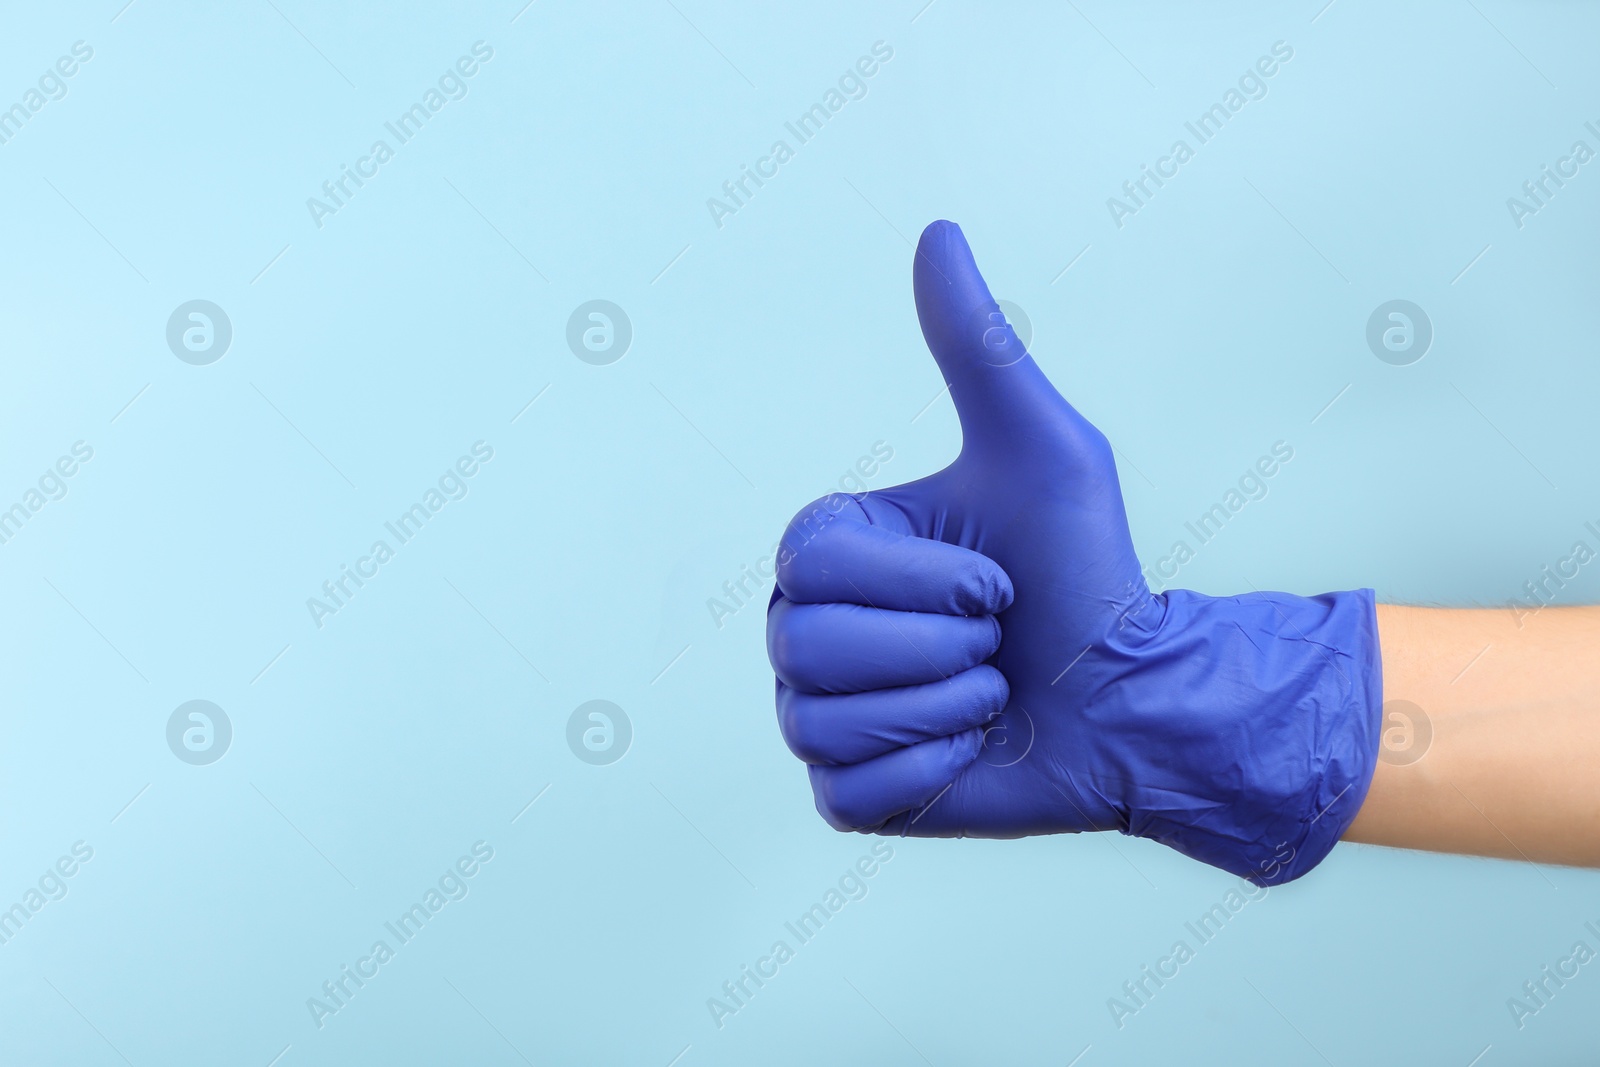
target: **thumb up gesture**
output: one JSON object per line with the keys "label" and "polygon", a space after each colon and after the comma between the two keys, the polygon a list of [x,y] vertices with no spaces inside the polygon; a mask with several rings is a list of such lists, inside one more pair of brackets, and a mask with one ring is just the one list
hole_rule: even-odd
{"label": "thumb up gesture", "polygon": [[923,336],[952,394],[962,429],[962,450],[949,467],[912,483],[863,494],[834,494],[804,507],[784,533],[767,635],[780,729],[792,752],[807,764],[818,811],[838,830],[935,837],[992,837],[1107,830],[1151,838],[1264,886],[1289,881],[1321,862],[1359,810],[1374,770],[1382,699],[1375,610],[1370,589],[1305,598],[1276,592],[1214,598],[1179,589],[1152,594],[1134,552],[1110,443],[1052,385],[997,309],[960,228],[941,220],[923,231],[913,266],[913,288]]}

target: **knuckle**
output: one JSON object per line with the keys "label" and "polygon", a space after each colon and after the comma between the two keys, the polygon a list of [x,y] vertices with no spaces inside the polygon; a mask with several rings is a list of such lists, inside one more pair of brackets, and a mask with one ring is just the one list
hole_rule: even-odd
{"label": "knuckle", "polygon": [[855,827],[825,804],[819,801],[817,805],[817,809],[822,818],[832,829],[841,833],[854,833]]}
{"label": "knuckle", "polygon": [[803,640],[796,635],[792,626],[778,624],[769,635],[769,659],[776,675],[788,685],[794,686],[807,679],[809,675]]}
{"label": "knuckle", "polygon": [[1004,708],[1009,701],[1009,684],[998,669],[988,664],[980,664],[963,673],[960,677],[963,690],[963,699],[971,710],[970,720],[979,723],[986,721]]}
{"label": "knuckle", "polygon": [[1010,696],[1009,682],[998,668],[983,664],[980,668],[983,672],[983,689],[985,706],[991,711],[1003,710],[1009,702]]}
{"label": "knuckle", "polygon": [[813,770],[814,795],[818,812],[831,827],[841,832],[852,832],[869,828],[878,821],[864,808],[854,790],[840,788],[839,776],[821,770]]}
{"label": "knuckle", "polygon": [[935,787],[943,784],[951,763],[952,750],[959,735],[947,735],[943,737],[929,739],[908,748],[908,770],[907,779],[926,787]]}
{"label": "knuckle", "polygon": [[965,660],[964,669],[968,669],[979,664],[998,649],[1001,643],[1001,633],[998,619],[992,615],[985,614],[966,617],[963,624]]}
{"label": "knuckle", "polygon": [[1098,465],[1114,465],[1115,460],[1113,450],[1110,442],[1106,435],[1096,427],[1091,424],[1084,429],[1084,446],[1086,454]]}
{"label": "knuckle", "polygon": [[814,796],[816,809],[825,822],[833,829],[842,833],[852,832],[855,828],[838,808],[830,801],[826,787],[815,787]]}
{"label": "knuckle", "polygon": [[767,625],[767,635],[768,657],[773,669],[782,677],[789,656],[790,636],[786,617],[774,613],[769,615]]}
{"label": "knuckle", "polygon": [[937,790],[951,784],[975,758],[982,745],[984,731],[980,726],[915,746],[917,757],[915,775],[929,790]]}
{"label": "knuckle", "polygon": [[984,617],[989,624],[984,635],[984,657],[993,656],[1000,646],[1000,642],[1006,637],[1000,628],[1000,619],[987,613]]}
{"label": "knuckle", "polygon": [[970,612],[981,612],[990,601],[992,583],[987,568],[981,559],[970,557],[963,560],[956,576],[957,604]]}
{"label": "knuckle", "polygon": [[790,561],[807,546],[833,527],[843,511],[853,503],[853,498],[841,493],[834,493],[811,502],[800,509],[790,521],[784,532],[783,546],[787,551],[783,554]]}
{"label": "knuckle", "polygon": [[809,628],[806,624],[806,606],[786,601],[768,614],[766,640],[769,661],[779,679],[792,686],[792,677],[804,671]]}
{"label": "knuckle", "polygon": [[825,585],[823,574],[828,556],[826,546],[835,540],[841,520],[864,518],[857,495],[836,492],[815,500],[805,506],[791,519],[780,541],[777,564],[778,585],[787,594],[803,599],[811,599],[822,592]]}
{"label": "knuckle", "polygon": [[797,758],[808,764],[820,764],[829,762],[816,720],[814,703],[812,699],[791,690],[786,698],[779,698],[778,713],[780,731],[791,753]]}

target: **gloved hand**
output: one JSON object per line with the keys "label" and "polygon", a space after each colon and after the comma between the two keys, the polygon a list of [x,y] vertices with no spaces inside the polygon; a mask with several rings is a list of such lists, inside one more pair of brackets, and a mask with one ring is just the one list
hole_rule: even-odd
{"label": "gloved hand", "polygon": [[958,226],[939,220],[924,231],[914,260],[914,292],[923,334],[950,389],[962,426],[963,448],[950,467],[919,481],[867,494],[834,494],[801,510],[784,534],[767,634],[783,737],[808,768],[818,810],[837,829],[899,835],[1007,837],[1109,829],[1155,840],[1263,886],[1291,881],[1322,861],[1361,808],[1373,771],[1379,732],[1381,678],[1375,610],[1370,589],[1305,597],[1273,592],[1216,598],[1178,589],[1152,595],[1134,553],[1110,444],[1051,385],[997,309]]}

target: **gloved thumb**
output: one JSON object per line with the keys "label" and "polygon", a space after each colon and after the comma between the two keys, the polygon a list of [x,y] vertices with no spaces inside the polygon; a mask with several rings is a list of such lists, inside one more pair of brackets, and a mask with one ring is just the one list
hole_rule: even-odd
{"label": "gloved thumb", "polygon": [[1060,423],[1065,403],[1029,355],[991,296],[960,227],[940,219],[924,229],[916,253],[913,275],[915,301],[924,338],[949,385],[968,447],[1016,443],[1018,434],[1035,440]]}

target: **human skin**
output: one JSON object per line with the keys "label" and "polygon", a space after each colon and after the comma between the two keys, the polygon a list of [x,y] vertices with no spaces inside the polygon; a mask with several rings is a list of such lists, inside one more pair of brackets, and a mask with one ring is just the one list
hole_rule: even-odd
{"label": "human skin", "polygon": [[1383,745],[1367,798],[1342,840],[1394,847],[1587,867],[1600,865],[1600,607],[1549,607],[1535,612],[1487,609],[1447,609],[1381,605],[1377,608],[1386,710],[1398,699],[1419,707],[1433,733],[1420,757],[1409,763],[1395,760],[1420,733],[1407,737],[1402,720],[1386,715]]}
{"label": "human skin", "polygon": [[[813,501],[789,524],[767,623],[779,729],[807,772],[818,811],[837,830],[928,837],[1008,837],[1114,830],[1160,841],[1195,859],[1269,885],[1294,880],[1315,867],[1339,838],[1405,848],[1600,866],[1600,777],[1588,772],[1600,750],[1600,669],[1589,666],[1600,632],[1600,609],[1464,611],[1375,606],[1370,588],[1307,597],[1275,592],[1216,598],[1180,588],[1151,593],[1136,555],[1110,442],[1063,397],[1005,322],[958,226],[940,219],[925,228],[912,268],[920,327],[962,423],[962,450],[944,470],[897,487]],[[1410,709],[1411,739],[1393,723],[1400,708]]]}

